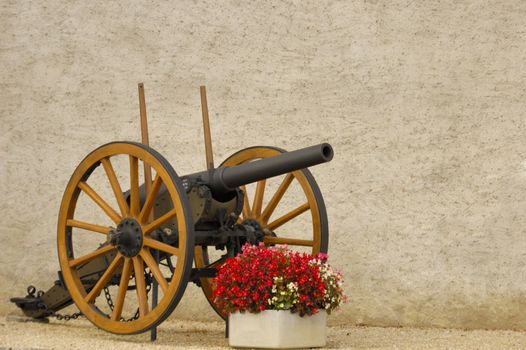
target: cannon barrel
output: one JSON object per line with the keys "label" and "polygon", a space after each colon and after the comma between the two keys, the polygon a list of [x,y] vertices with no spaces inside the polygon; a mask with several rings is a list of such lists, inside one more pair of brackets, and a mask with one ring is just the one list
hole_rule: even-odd
{"label": "cannon barrel", "polygon": [[231,167],[220,167],[211,172],[205,171],[198,174],[207,181],[213,193],[219,195],[233,191],[235,188],[258,181],[287,173],[330,161],[333,157],[334,152],[330,144],[326,143],[320,144],[285,153],[272,157],[254,161]]}

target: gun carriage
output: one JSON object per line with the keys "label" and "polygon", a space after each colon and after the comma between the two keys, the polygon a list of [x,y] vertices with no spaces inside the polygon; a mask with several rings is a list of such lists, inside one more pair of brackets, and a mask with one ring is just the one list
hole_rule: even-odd
{"label": "gun carriage", "polygon": [[[178,304],[189,282],[193,282],[200,286],[211,305],[222,318],[226,315],[212,302],[212,279],[225,259],[236,255],[244,243],[257,244],[299,246],[314,254],[328,250],[328,222],[322,195],[308,167],[330,161],[334,150],[325,143],[290,152],[275,147],[259,146],[242,149],[229,157],[218,167],[213,166],[206,97],[202,87],[203,116],[208,170],[180,176],[162,155],[146,144],[134,142],[112,142],[95,149],[82,160],[69,180],[63,196],[58,219],[57,244],[60,267],[59,278],[48,291],[36,293],[31,286],[26,297],[12,299],[29,317],[44,318],[73,303],[96,326],[112,333],[133,334],[150,330],[168,317]],[[283,234],[288,224],[297,220],[310,221],[307,237],[292,233]],[[277,207],[292,204],[282,199],[294,188],[301,204],[281,209],[282,215],[277,215]],[[277,179],[272,194],[267,183],[271,178]],[[142,91],[141,116],[146,118]],[[157,290],[149,297],[152,286]],[[248,188],[252,189],[250,198]]]}

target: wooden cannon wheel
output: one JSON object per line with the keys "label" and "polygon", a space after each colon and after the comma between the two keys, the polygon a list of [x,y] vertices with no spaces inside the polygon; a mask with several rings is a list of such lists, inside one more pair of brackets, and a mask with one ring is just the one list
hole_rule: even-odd
{"label": "wooden cannon wheel", "polygon": [[[303,169],[286,174],[276,191],[263,209],[263,198],[265,194],[266,180],[257,181],[255,192],[250,201],[249,194],[245,196],[243,210],[241,217],[241,221],[249,219],[257,221],[260,226],[273,232],[275,235],[266,235],[263,242],[267,245],[287,244],[292,247],[299,246],[308,247],[313,255],[321,252],[326,253],[328,248],[328,223],[326,211],[322,195],[314,178],[308,169]],[[233,166],[260,159],[272,157],[285,152],[284,150],[276,147],[257,146],[244,149],[232,155],[223,162],[220,166]],[[312,224],[312,232],[307,239],[302,239],[287,237],[280,237],[280,229],[286,228],[287,223],[296,218],[301,219],[307,216],[309,211]],[[306,201],[278,218],[272,218],[276,208],[287,191],[298,184],[306,197]],[[211,278],[201,278],[200,282],[204,293],[210,304],[221,317],[225,318],[224,313],[213,302],[212,291],[213,287]],[[195,246],[195,262],[198,269],[210,264],[209,252],[207,247]],[[219,266],[225,261],[219,260],[210,266]],[[246,185],[240,188],[247,194]]]}
{"label": "wooden cannon wheel", "polygon": [[[188,283],[192,264],[194,244],[193,225],[184,189],[178,176],[168,162],[156,151],[142,144],[129,142],[115,142],[104,145],[90,153],[77,167],[66,188],[60,208],[57,239],[59,260],[65,284],[73,300],[82,313],[95,325],[109,332],[120,334],[131,334],[143,332],[157,325],[169,316],[181,298]],[[152,238],[152,232],[175,217],[178,234],[178,246],[174,247]],[[103,270],[92,275],[93,283],[86,288],[79,276],[79,270],[99,257],[105,257],[108,262]],[[150,166],[155,174],[150,192],[145,197],[141,206],[139,182],[140,178],[139,163]],[[166,213],[150,220],[155,198],[161,188],[166,188],[173,208]],[[105,218],[99,222],[88,222],[77,212],[81,201],[87,201],[99,209],[92,210]],[[152,309],[148,302],[148,281],[154,279],[159,283],[159,303]],[[162,266],[153,257],[156,251],[175,262],[173,272]],[[104,311],[106,301],[101,292],[109,287],[114,288],[114,297],[111,309]],[[88,252],[76,253],[77,249],[88,240],[95,245]],[[120,158],[128,174],[116,171],[114,165]],[[123,308],[138,310],[134,317],[124,318]],[[110,232],[120,234],[120,243],[111,242]],[[121,190],[129,187],[129,202]],[[118,180],[119,176],[129,178],[128,184]],[[103,197],[117,204],[110,205]],[[95,170],[101,176],[92,176]]]}

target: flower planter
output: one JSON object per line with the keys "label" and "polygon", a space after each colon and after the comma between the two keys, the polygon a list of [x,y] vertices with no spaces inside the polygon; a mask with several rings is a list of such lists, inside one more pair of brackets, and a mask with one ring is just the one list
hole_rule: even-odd
{"label": "flower planter", "polygon": [[229,315],[229,343],[231,347],[268,348],[297,348],[320,347],[325,346],[326,342],[326,314],[325,310],[321,310],[317,313],[311,316],[300,317],[297,313],[293,313],[283,310],[266,310],[257,314],[247,312],[243,313],[237,312]]}

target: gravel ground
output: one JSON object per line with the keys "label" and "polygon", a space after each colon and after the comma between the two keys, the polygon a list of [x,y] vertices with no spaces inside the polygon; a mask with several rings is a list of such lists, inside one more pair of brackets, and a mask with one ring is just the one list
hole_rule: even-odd
{"label": "gravel ground", "polygon": [[[25,322],[13,321],[10,317],[0,320],[0,349],[166,349],[170,348],[211,349],[228,349],[228,343],[224,336],[224,324],[217,322],[204,323],[191,321],[169,320],[163,323],[158,329],[158,340],[154,343],[149,342],[149,333],[132,336],[118,336],[99,330],[85,320],[77,320],[68,322],[52,320],[48,323]],[[340,327],[329,327],[327,348],[350,349],[526,349],[526,332],[506,331],[435,329],[360,327]]]}

